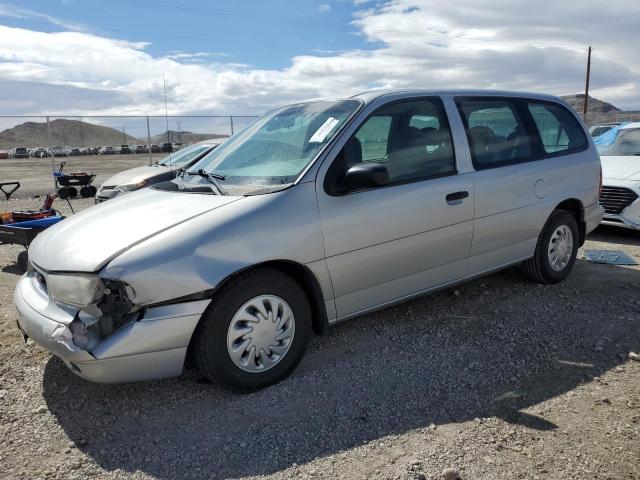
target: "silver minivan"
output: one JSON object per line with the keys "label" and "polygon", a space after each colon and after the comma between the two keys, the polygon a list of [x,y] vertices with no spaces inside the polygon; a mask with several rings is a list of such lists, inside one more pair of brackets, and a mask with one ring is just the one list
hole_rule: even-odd
{"label": "silver minivan", "polygon": [[332,324],[513,265],[519,265],[535,282],[557,283],[569,275],[585,236],[602,220],[603,210],[598,204],[601,170],[598,154],[583,124],[564,101],[548,95],[479,91],[378,91],[347,98],[298,103],[271,111],[212,151],[179,177],[87,209],[46,230],[31,244],[29,269],[16,288],[14,297],[22,333],[63,359],[76,375],[98,382],[125,382],[180,375],[188,358],[205,377],[238,391],[251,391],[271,385],[287,376],[299,363],[312,333],[321,334]]}

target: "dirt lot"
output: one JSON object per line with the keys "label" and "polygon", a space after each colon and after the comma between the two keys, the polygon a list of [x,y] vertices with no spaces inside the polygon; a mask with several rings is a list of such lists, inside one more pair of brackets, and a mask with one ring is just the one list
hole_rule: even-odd
{"label": "dirt lot", "polygon": [[[20,181],[22,188],[11,198],[25,198],[46,193],[53,188],[52,159],[48,158],[42,159],[31,158],[27,159],[10,159],[0,160],[0,182],[9,181]],[[53,159],[53,167],[57,171],[61,162],[67,162],[64,168],[65,172],[83,171],[97,174],[93,184],[97,186],[117,172],[142,165],[149,165],[149,154],[141,154],[68,157],[58,157]],[[153,162],[163,158],[168,154],[152,154]],[[0,194],[0,201],[5,197]],[[33,203],[29,203],[30,208]]]}
{"label": "dirt lot", "polygon": [[[463,479],[640,479],[640,363],[629,358],[630,352],[640,352],[640,268],[597,265],[580,258],[569,280],[557,286],[537,286],[513,269],[333,327],[326,336],[315,338],[298,370],[285,382],[252,395],[236,395],[199,381],[192,373],[176,379],[127,385],[96,385],[79,379],[37,345],[21,345],[11,295],[20,273],[14,263],[19,248],[0,245],[0,478],[249,478],[442,479],[444,469],[454,468]],[[621,249],[640,260],[640,234],[600,228],[587,240],[587,249]],[[49,171],[41,166],[27,184],[33,192],[44,193]],[[92,169],[104,175],[128,164],[129,159],[114,159],[115,165],[89,162]],[[41,199],[22,198],[8,203],[0,200],[0,209],[35,207]],[[90,206],[89,200],[74,200],[74,209]]]}

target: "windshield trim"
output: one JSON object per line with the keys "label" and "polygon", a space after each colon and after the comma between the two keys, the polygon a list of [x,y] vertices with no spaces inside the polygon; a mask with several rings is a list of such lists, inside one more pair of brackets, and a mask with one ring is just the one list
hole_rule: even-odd
{"label": "windshield trim", "polygon": [[300,172],[294,181],[289,184],[288,188],[292,187],[300,183],[302,179],[324,153],[330,148],[332,148],[336,141],[340,138],[342,134],[355,119],[365,106],[365,102],[361,99],[357,98],[345,98],[325,99],[312,100],[305,102],[299,102],[284,106],[281,108],[286,108],[291,106],[320,101],[357,101],[359,105],[335,133],[330,141],[325,144]]}
{"label": "windshield trim", "polygon": [[[343,133],[353,122],[358,116],[366,104],[366,102],[358,98],[320,98],[311,100],[291,103],[267,110],[255,120],[247,125],[219,145],[221,145],[230,140],[236,135],[240,133],[257,121],[275,112],[300,105],[322,102],[353,102],[357,104],[353,111],[333,134],[331,140],[324,145],[297,175],[294,180],[285,184],[279,184],[283,187],[273,192],[267,192],[272,193],[286,190],[300,183],[309,170],[314,167],[319,158],[335,145],[336,141],[341,137]],[[184,171],[182,176],[172,180],[174,182],[183,177],[188,172]],[[200,158],[202,159],[212,152],[209,152]],[[247,193],[241,196],[249,196]],[[211,173],[217,173],[213,170]]]}

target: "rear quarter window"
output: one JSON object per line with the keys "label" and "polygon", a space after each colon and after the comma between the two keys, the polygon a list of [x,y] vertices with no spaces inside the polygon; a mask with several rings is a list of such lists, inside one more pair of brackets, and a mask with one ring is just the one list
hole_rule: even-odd
{"label": "rear quarter window", "polygon": [[585,133],[581,125],[572,113],[564,107],[558,104],[543,102],[527,101],[527,109],[531,115],[540,137],[545,156],[552,156],[573,153],[586,149],[588,146],[588,141]]}

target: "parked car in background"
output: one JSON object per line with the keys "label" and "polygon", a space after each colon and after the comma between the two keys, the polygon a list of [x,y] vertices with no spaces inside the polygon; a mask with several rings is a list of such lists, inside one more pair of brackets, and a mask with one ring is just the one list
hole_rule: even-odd
{"label": "parked car in background", "polygon": [[14,149],[13,156],[15,158],[29,158],[29,153],[26,147],[17,147]]}
{"label": "parked car in background", "polygon": [[131,151],[128,145],[121,145],[119,154],[130,154],[131,152]]}
{"label": "parked car in background", "polygon": [[166,142],[168,143],[163,143],[161,147],[162,152],[169,153],[173,151],[173,145],[174,144]]}
{"label": "parked car in background", "polygon": [[605,208],[605,214],[602,223],[610,225],[640,230],[640,122],[632,122],[615,127],[596,139],[597,146],[601,159],[603,174],[603,185],[599,203]]}
{"label": "parked car in background", "polygon": [[622,122],[610,122],[608,123],[604,123],[592,126],[589,128],[589,132],[592,137],[596,138],[601,135],[615,127],[620,125]]}
{"label": "parked car in background", "polygon": [[9,157],[9,152],[6,150],[0,150],[0,159],[8,159]]}
{"label": "parked car in background", "polygon": [[151,153],[162,153],[162,151],[159,145],[155,144],[152,144],[151,147]]}
{"label": "parked car in background", "polygon": [[74,147],[70,149],[69,154],[71,156],[80,156],[81,154],[80,148]]}
{"label": "parked car in background", "polygon": [[137,154],[148,153],[148,149],[146,145],[136,145],[135,152]]}
{"label": "parked car in background", "polygon": [[220,140],[208,140],[196,144],[170,155],[150,166],[142,166],[127,170],[117,174],[104,181],[96,195],[96,203],[100,203],[120,195],[175,178],[180,173],[181,169],[188,169],[201,158],[218,146]]}
{"label": "parked car in background", "polygon": [[99,155],[108,155],[115,154],[115,152],[114,147],[110,146],[104,146],[100,148],[98,152]]}
{"label": "parked car in background", "polygon": [[33,157],[36,158],[46,158],[48,155],[48,151],[44,148],[38,148],[34,150]]}
{"label": "parked car in background", "polygon": [[54,157],[64,157],[68,156],[67,149],[64,147],[58,146],[54,146],[52,149],[52,153]]}
{"label": "parked car in background", "polygon": [[175,151],[182,149],[184,146],[184,144],[183,143],[173,143],[172,147],[174,152]]}
{"label": "parked car in background", "polygon": [[331,324],[519,263],[534,281],[551,285],[568,277],[586,235],[601,222],[603,209],[598,205],[600,162],[595,146],[573,110],[559,98],[545,95],[478,91],[380,91],[339,99],[299,103],[271,111],[206,155],[181,176],[75,214],[39,234],[29,248],[29,272],[19,281],[13,298],[19,312],[19,326],[27,336],[62,358],[76,375],[100,382],[133,381],[181,374],[188,354],[204,377],[240,391],[252,391],[281,381],[299,364],[312,331],[322,332]]}

